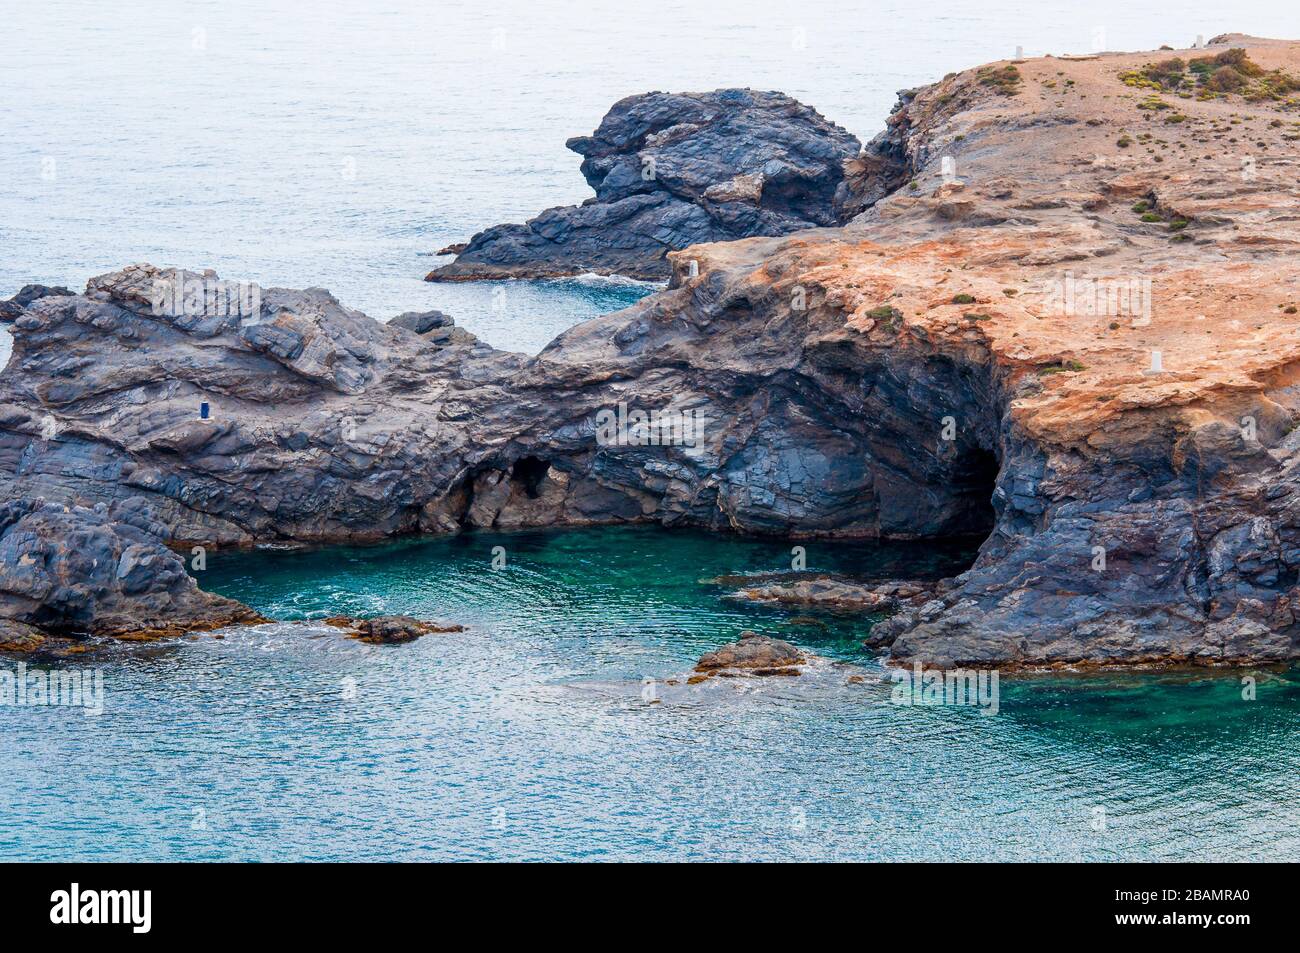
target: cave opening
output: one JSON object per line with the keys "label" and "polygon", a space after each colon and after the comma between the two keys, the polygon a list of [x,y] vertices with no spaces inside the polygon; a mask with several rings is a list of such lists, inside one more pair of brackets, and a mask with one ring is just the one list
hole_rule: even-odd
{"label": "cave opening", "polygon": [[993,498],[1000,469],[1000,461],[992,450],[978,446],[967,449],[962,459],[959,474],[966,504],[964,518],[964,534],[986,538],[992,533],[996,522],[996,515]]}
{"label": "cave opening", "polygon": [[533,456],[527,456],[516,461],[511,469],[510,478],[513,483],[521,486],[529,499],[537,499],[540,495],[540,488],[550,468],[550,463]]}

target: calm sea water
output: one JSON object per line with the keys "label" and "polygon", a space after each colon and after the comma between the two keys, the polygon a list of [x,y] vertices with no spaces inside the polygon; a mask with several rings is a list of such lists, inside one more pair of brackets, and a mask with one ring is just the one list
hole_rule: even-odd
{"label": "calm sea water", "polygon": [[[0,857],[117,859],[683,859],[1294,858],[1300,855],[1295,819],[1300,678],[1259,672],[1258,698],[1244,702],[1237,675],[1044,678],[1002,682],[999,711],[895,706],[880,664],[857,648],[865,623],[734,605],[701,578],[789,567],[787,546],[700,534],[621,528],[558,533],[497,534],[310,553],[215,555],[203,582],[284,620],[339,612],[406,612],[465,623],[469,630],[393,647],[365,647],[328,630],[287,624],[147,649],[119,650],[105,668],[105,713],[93,719],[67,709],[0,710],[5,740],[0,752]],[[678,683],[700,655],[747,628],[780,634],[824,660],[804,677]],[[892,575],[950,570],[963,553],[813,543],[809,568]],[[506,550],[505,568],[490,568],[495,545]]]}
{"label": "calm sea water", "polygon": [[564,139],[591,131],[614,100],[639,92],[745,86],[787,91],[866,140],[878,133],[899,89],[934,81],[949,71],[1025,51],[1027,55],[1181,45],[1231,29],[1274,37],[1296,33],[1295,10],[1273,0],[1240,3],[1188,0],[1172,8],[1107,0],[1087,4],[981,0],[723,0],[719,2],[572,0],[397,0],[361,5],[339,0],[135,0],[129,13],[94,0],[6,4],[7,45],[0,73],[0,295],[36,280],[80,289],[88,277],[137,261],[217,269],[223,276],[291,287],[327,286],[344,302],[384,320],[405,310],[438,307],[497,346],[534,351],[577,320],[624,305],[636,294],[602,286],[509,284],[504,306],[493,311],[490,285],[430,285],[419,280],[439,261],[428,254],[486,227],[591,196]]}
{"label": "calm sea water", "polygon": [[[215,556],[202,582],[285,620],[378,610],[457,619],[471,630],[394,648],[367,648],[300,624],[236,631],[227,638],[114,650],[102,660],[107,711],[96,719],[60,708],[0,709],[0,859],[666,858],[1297,858],[1297,676],[1259,673],[1258,700],[1242,701],[1238,674],[1004,680],[999,713],[893,706],[878,662],[857,648],[866,623],[736,607],[699,578],[789,566],[786,546],[647,530],[606,530],[409,543],[371,549]],[[1007,54],[1147,48],[1230,31],[1294,35],[1294,12],[1282,4],[1181,3],[1177,10],[1104,0],[1085,5],[962,0],[891,2],[422,3],[411,0],[374,5],[237,0],[136,2],[129,16],[104,3],[43,2],[6,8],[7,45],[0,75],[0,296],[32,281],[80,287],[88,277],[137,260],[204,268],[270,285],[323,286],[377,318],[437,306],[497,346],[534,352],[571,323],[630,304],[648,289],[613,279],[461,286],[424,284],[433,250],[485,227],[589,196],[564,138],[590,131],[616,98],[652,89],[695,90],[737,85],[786,90],[867,140],[880,128],[898,90]],[[665,685],[746,626],[783,635],[826,660],[801,679]],[[811,567],[874,574],[940,571],[952,553],[826,544],[811,548]],[[490,547],[508,550],[507,569],[489,570]],[[643,701],[644,679],[656,679],[657,705]]]}

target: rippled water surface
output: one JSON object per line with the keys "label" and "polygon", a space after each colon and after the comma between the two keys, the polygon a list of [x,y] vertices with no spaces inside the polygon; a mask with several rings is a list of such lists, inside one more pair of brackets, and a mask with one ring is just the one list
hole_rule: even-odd
{"label": "rippled water surface", "polygon": [[[333,612],[401,612],[462,622],[469,630],[391,647],[366,647],[319,626],[280,625],[113,653],[105,663],[105,714],[91,718],[68,709],[2,709],[0,857],[118,859],[673,859],[1298,858],[1296,715],[1300,686],[1295,675],[1259,672],[1257,700],[1243,701],[1238,675],[1062,677],[1002,681],[999,710],[896,706],[879,663],[858,648],[864,622],[733,605],[702,580],[726,573],[789,569],[790,549],[784,545],[651,529],[604,529],[575,532],[490,535],[306,553],[214,554],[203,581],[279,619],[318,618]],[[680,683],[700,654],[747,628],[780,634],[821,659],[802,677]],[[813,543],[808,567],[878,576],[951,572],[965,553]],[[495,545],[505,547],[506,566],[490,568]]]}

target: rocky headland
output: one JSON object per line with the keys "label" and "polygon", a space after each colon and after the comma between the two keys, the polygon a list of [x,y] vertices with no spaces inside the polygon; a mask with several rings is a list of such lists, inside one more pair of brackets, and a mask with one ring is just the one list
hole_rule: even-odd
{"label": "rocky headland", "polygon": [[[150,539],[177,549],[271,542],[375,539],[400,533],[639,522],[791,537],[985,538],[975,565],[924,599],[901,598],[871,636],[894,662],[942,667],[1268,663],[1300,655],[1300,329],[1299,44],[1226,36],[1205,49],[992,63],[903,94],[887,128],[858,163],[837,206],[861,210],[845,225],[703,245],[669,253],[670,287],[630,308],[571,328],[535,357],[504,353],[431,318],[384,325],[315,290],[263,289],[256,315],[170,313],[152,303],[149,290],[177,273],[142,265],[92,279],[83,294],[33,288],[0,308],[14,335],[14,356],[0,377],[0,499],[15,513],[67,513],[69,521],[128,525],[147,506]],[[0,591],[14,626],[85,624],[86,612],[20,580],[23,555],[48,568],[59,554],[5,543]],[[646,439],[644,428],[602,440],[597,416],[619,407],[689,416],[702,423],[690,441]],[[66,562],[65,582],[93,579],[98,567]],[[161,621],[164,603],[149,597],[141,621]]]}
{"label": "rocky headland", "polygon": [[582,156],[581,171],[596,196],[581,205],[548,209],[525,224],[497,225],[439,253],[457,256],[428,275],[428,281],[555,277],[594,273],[661,281],[671,274],[666,252],[698,244],[762,235],[781,235],[810,227],[843,224],[854,208],[845,164],[856,162],[861,145],[854,136],[783,93],[730,88],[706,93],[651,93],[629,97],[615,104],[591,136],[571,138],[565,146]]}

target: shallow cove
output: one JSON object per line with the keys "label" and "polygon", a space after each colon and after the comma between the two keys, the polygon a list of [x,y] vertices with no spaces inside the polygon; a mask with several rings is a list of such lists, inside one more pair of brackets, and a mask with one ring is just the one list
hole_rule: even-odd
{"label": "shallow cove", "polygon": [[[367,647],[324,630],[288,625],[232,630],[224,638],[115,648],[103,660],[106,712],[97,718],[58,708],[0,709],[6,743],[0,747],[0,857],[7,859],[895,859],[1300,857],[1294,785],[1300,754],[1293,742],[1300,694],[1297,674],[1259,673],[1258,701],[1242,702],[1238,674],[1043,677],[1002,681],[1000,714],[989,718],[972,709],[895,707],[878,662],[855,647],[866,629],[859,619],[789,627],[791,613],[733,605],[701,577],[788,568],[790,545],[643,527],[460,537],[311,552],[212,553],[202,583],[282,619],[341,612],[404,612],[465,622],[471,631],[393,647]],[[662,684],[747,626],[783,636],[833,661],[802,677],[719,681],[691,687]],[[970,556],[926,547],[811,542],[807,567],[875,573],[949,571]],[[657,678],[658,705],[642,701],[642,678]],[[489,568],[497,545],[506,547],[506,569]],[[1094,831],[1095,807],[1105,807],[1107,830]]]}

